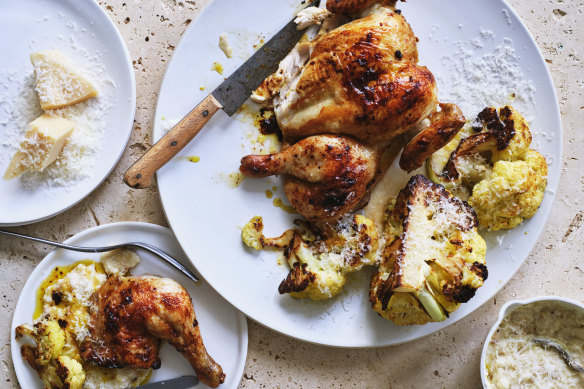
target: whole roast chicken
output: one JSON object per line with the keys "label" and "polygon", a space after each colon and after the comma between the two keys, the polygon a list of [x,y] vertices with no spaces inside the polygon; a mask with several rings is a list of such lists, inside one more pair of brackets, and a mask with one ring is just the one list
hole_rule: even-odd
{"label": "whole roast chicken", "polygon": [[[278,70],[266,79],[254,93],[251,98],[261,104],[272,106],[284,139],[283,151],[269,157],[249,156],[243,158],[240,169],[245,174],[254,177],[286,173],[284,189],[289,200],[302,215],[315,226],[333,223],[347,213],[352,212],[367,204],[369,194],[379,176],[383,174],[389,165],[382,156],[388,147],[401,140],[400,135],[417,128],[424,128],[405,145],[400,161],[401,168],[409,172],[421,166],[427,157],[450,141],[465,123],[464,116],[455,104],[438,104],[436,81],[428,68],[418,65],[417,38],[399,10],[395,9],[395,1],[387,1],[377,4],[371,0],[328,0],[329,17],[323,21],[320,30],[311,42],[300,42],[282,62]],[[323,174],[307,177],[305,171],[324,169],[334,163],[346,165],[334,176]],[[338,144],[345,142],[344,156],[337,152]],[[423,119],[429,119],[429,124],[422,126]]]}

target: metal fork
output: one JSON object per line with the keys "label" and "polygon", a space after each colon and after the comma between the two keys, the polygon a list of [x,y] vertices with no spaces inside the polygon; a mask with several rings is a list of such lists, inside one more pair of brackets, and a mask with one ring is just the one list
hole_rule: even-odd
{"label": "metal fork", "polygon": [[17,233],[0,229],[0,233],[22,238],[69,250],[81,252],[94,253],[100,253],[110,251],[119,248],[140,248],[149,252],[161,258],[194,282],[198,282],[199,280],[197,276],[193,274],[190,270],[168,254],[156,246],[141,242],[132,242],[100,247],[87,247],[70,245],[40,238]]}

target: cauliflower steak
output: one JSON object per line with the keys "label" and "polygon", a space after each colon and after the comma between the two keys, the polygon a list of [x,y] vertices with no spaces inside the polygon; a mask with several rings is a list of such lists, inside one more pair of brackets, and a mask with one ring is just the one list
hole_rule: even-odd
{"label": "cauliflower steak", "polygon": [[242,240],[247,246],[258,250],[268,247],[283,248],[285,258],[290,267],[289,273],[279,286],[278,290],[281,295],[287,293],[296,298],[309,298],[313,300],[321,300],[331,298],[339,293],[347,280],[347,274],[361,269],[364,265],[375,264],[375,256],[378,246],[378,232],[373,221],[361,215],[352,215],[342,219],[326,237],[315,235],[311,230],[304,226],[303,230],[297,229],[288,230],[278,238],[266,238],[263,234],[263,222],[261,217],[257,216],[251,219],[242,230]]}
{"label": "cauliflower steak", "polygon": [[485,263],[486,244],[477,231],[478,222],[475,212],[463,201],[455,197],[442,186],[432,182],[422,175],[416,175],[411,178],[405,188],[401,190],[397,198],[391,201],[387,211],[387,219],[384,233],[386,240],[382,262],[377,272],[373,275],[370,286],[370,301],[374,310],[383,317],[399,325],[424,324],[431,321],[442,321],[462,303],[469,301],[487,277],[488,273]]}
{"label": "cauliflower steak", "polygon": [[525,219],[534,215],[542,201],[547,182],[547,164],[545,158],[535,150],[530,149],[532,135],[525,120],[516,110],[508,105],[498,110],[489,106],[480,112],[476,120],[471,126],[467,126],[448,144],[428,159],[426,164],[428,176],[435,182],[443,185],[455,194],[468,202],[476,212],[481,226],[490,230],[511,229],[517,226]]}

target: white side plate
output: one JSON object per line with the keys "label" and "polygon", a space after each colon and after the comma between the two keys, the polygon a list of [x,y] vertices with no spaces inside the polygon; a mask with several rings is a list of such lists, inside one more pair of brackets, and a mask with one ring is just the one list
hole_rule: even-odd
{"label": "white side plate", "polygon": [[[222,367],[226,375],[226,380],[222,387],[229,388],[236,388],[243,373],[247,353],[248,337],[246,318],[221,297],[203,280],[196,284],[155,256],[143,251],[137,251],[142,261],[131,273],[137,275],[148,273],[174,279],[186,288],[193,300],[204,343],[209,353]],[[16,306],[11,327],[11,348],[13,363],[21,388],[41,388],[42,384],[36,373],[21,357],[19,344],[15,339],[15,328],[22,323],[31,323],[36,301],[36,292],[41,283],[50,273],[55,266],[66,265],[82,259],[99,260],[99,254],[89,254],[57,249],[48,254],[32,273],[24,286]],[[124,222],[105,225],[89,229],[68,239],[66,243],[84,246],[101,246],[134,241],[147,242],[160,248],[185,264],[184,254],[169,229],[154,224],[131,222]],[[195,374],[186,359],[166,342],[161,349],[162,366],[159,370],[154,370],[150,382]],[[197,387],[207,387],[201,383]]]}
{"label": "white side plate", "polygon": [[51,217],[73,206],[92,192],[111,172],[121,156],[131,133],[135,110],[135,79],[130,57],[122,38],[112,22],[96,1],[89,0],[29,0],[1,2],[0,10],[0,52],[5,53],[0,64],[0,79],[2,100],[0,107],[0,177],[4,172],[10,159],[11,148],[3,143],[22,130],[9,118],[18,108],[14,104],[23,93],[21,81],[34,73],[28,56],[35,51],[58,49],[76,62],[82,64],[88,59],[79,56],[78,48],[102,64],[114,87],[110,101],[113,105],[103,119],[103,139],[98,151],[92,156],[93,164],[86,179],[67,186],[51,186],[43,185],[33,188],[23,186],[19,178],[8,181],[0,180],[0,226],[28,224]]}

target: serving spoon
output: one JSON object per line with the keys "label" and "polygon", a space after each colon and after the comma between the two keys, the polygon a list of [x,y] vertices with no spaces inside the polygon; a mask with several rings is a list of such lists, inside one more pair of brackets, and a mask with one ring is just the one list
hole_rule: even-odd
{"label": "serving spoon", "polygon": [[532,342],[539,345],[545,349],[551,348],[556,350],[567,365],[571,369],[580,373],[584,373],[584,367],[575,362],[572,356],[558,343],[547,339],[541,338],[533,338]]}
{"label": "serving spoon", "polygon": [[191,280],[195,282],[199,281],[198,277],[192,273],[189,269],[165,252],[159,248],[150,244],[141,242],[131,242],[118,244],[109,246],[97,247],[76,246],[53,241],[13,232],[0,229],[0,233],[26,239],[69,250],[81,252],[94,253],[100,253],[110,251],[119,248],[140,248],[153,254],[164,260]]}

